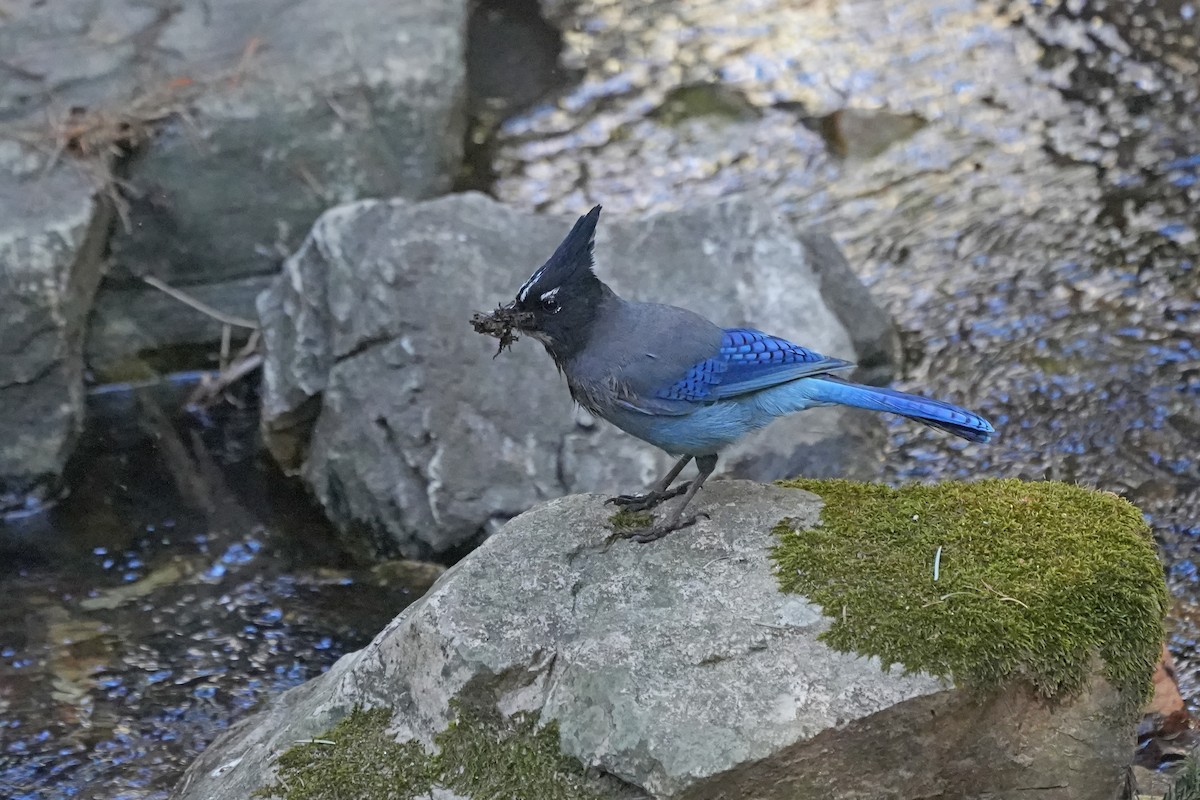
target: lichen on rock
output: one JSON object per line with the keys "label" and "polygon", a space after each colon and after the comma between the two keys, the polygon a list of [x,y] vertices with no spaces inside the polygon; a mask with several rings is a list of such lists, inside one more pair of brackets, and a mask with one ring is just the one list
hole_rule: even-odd
{"label": "lichen on rock", "polygon": [[1103,676],[1129,700],[1130,711],[1150,693],[1150,680],[1162,641],[1167,594],[1151,534],[1138,509],[1116,495],[1061,483],[991,480],[891,487],[838,480],[793,480],[784,485],[817,493],[825,502],[819,526],[795,531],[785,520],[775,529],[779,540],[772,554],[783,591],[801,594],[820,606],[833,623],[820,639],[835,649],[879,657],[885,666],[900,665],[906,671],[948,676],[965,689],[988,690],[1014,679],[1026,681],[1044,698],[1064,698],[1084,687],[1097,657],[1103,662]]}

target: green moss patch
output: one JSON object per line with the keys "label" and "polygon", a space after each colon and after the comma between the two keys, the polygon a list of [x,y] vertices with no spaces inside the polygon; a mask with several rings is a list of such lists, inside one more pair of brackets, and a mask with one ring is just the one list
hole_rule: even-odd
{"label": "green moss patch", "polygon": [[258,797],[292,800],[414,800],[428,797],[433,786],[442,786],[477,800],[595,800],[598,796],[588,788],[586,778],[578,762],[560,752],[557,726],[553,723],[538,730],[535,719],[522,715],[506,720],[486,720],[466,715],[435,738],[438,754],[429,754],[418,742],[397,743],[388,731],[391,715],[386,709],[356,710],[324,734],[295,746],[279,757],[277,783],[256,793]]}
{"label": "green moss patch", "polygon": [[442,784],[476,800],[592,800],[598,796],[587,787],[585,775],[578,761],[561,753],[557,724],[552,723],[538,730],[533,716],[521,715],[501,723],[487,723],[471,718],[461,720],[436,738],[440,753],[436,762]]}
{"label": "green moss patch", "polygon": [[372,798],[412,798],[428,792],[433,783],[433,771],[423,748],[415,742],[398,743],[385,731],[392,715],[383,709],[364,711],[357,709],[333,728],[308,742],[298,744],[278,757],[278,782],[256,793],[258,797],[278,797],[287,800],[331,800],[337,797]]}
{"label": "green moss patch", "polygon": [[642,511],[638,512],[622,509],[610,516],[609,523],[614,531],[620,532],[648,527],[652,525],[654,521],[653,515],[649,512]]}
{"label": "green moss patch", "polygon": [[1147,699],[1164,632],[1163,619],[1168,597],[1153,540],[1138,509],[1117,496],[1059,483],[1004,480],[891,487],[838,480],[794,480],[783,484],[817,493],[825,502],[818,528],[797,531],[785,521],[775,529],[780,541],[772,552],[782,590],[800,594],[820,605],[833,622],[821,638],[834,649],[879,657],[885,666],[949,677],[968,690],[988,690],[1015,679],[1028,681],[1043,697],[1057,698],[1081,689],[1098,655],[1108,680],[1135,703]]}

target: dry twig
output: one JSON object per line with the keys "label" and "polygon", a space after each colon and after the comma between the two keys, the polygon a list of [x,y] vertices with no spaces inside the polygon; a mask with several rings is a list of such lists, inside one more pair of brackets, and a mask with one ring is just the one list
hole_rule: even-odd
{"label": "dry twig", "polygon": [[256,330],[251,335],[246,344],[226,367],[214,374],[203,376],[199,384],[189,397],[186,403],[187,407],[202,408],[210,406],[223,396],[229,403],[234,401],[225,393],[229,388],[261,367],[265,356],[259,351],[260,335]]}
{"label": "dry twig", "polygon": [[[143,281],[176,300],[223,324],[217,373],[204,375],[186,402],[186,406],[192,408],[204,408],[210,406],[223,397],[227,402],[234,403],[234,399],[226,393],[229,388],[261,367],[264,357],[260,350],[261,335],[257,324],[252,321],[220,311],[153,276],[143,276]],[[234,327],[247,329],[251,332],[244,346],[231,359],[232,331]]]}
{"label": "dry twig", "polygon": [[997,590],[985,581],[982,581],[982,585],[989,591],[993,593],[1003,602],[1012,602],[1026,609],[1030,607],[1020,600],[1004,594]]}
{"label": "dry twig", "polygon": [[247,319],[224,313],[212,307],[176,288],[172,287],[157,277],[150,275],[146,275],[141,279],[147,284],[215,320],[224,324],[256,331],[258,327],[257,323]]}

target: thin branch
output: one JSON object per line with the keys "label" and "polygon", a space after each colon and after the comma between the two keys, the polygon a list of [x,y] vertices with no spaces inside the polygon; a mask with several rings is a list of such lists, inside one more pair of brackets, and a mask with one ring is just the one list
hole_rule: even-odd
{"label": "thin branch", "polygon": [[219,371],[223,372],[228,369],[231,348],[232,326],[225,323],[222,327],[222,331],[218,363]]}
{"label": "thin branch", "polygon": [[247,356],[236,359],[229,368],[217,374],[210,380],[206,380],[200,384],[188,399],[186,405],[190,407],[198,407],[208,405],[222,394],[230,386],[260,368],[264,358],[261,353],[253,353]]}
{"label": "thin branch", "polygon": [[181,291],[169,285],[152,275],[146,275],[141,279],[146,283],[173,298],[221,323],[250,330],[258,330],[258,324],[247,319],[224,313]]}
{"label": "thin branch", "polygon": [[325,187],[320,183],[313,173],[309,170],[305,164],[301,162],[295,165],[294,169],[318,200],[322,201],[326,201],[327,195]]}
{"label": "thin branch", "polygon": [[264,357],[259,350],[261,335],[256,329],[250,335],[247,341],[229,364],[214,375],[205,375],[186,403],[186,407],[205,407],[216,401],[230,386],[261,367]]}
{"label": "thin branch", "polygon": [[753,620],[748,620],[754,625],[775,630],[786,631],[790,631],[795,629],[794,626],[781,625]]}
{"label": "thin branch", "polygon": [[985,581],[981,581],[982,585],[988,590],[995,594],[1001,601],[1016,603],[1026,609],[1029,609],[1028,605],[1018,599],[1006,595],[998,591]]}

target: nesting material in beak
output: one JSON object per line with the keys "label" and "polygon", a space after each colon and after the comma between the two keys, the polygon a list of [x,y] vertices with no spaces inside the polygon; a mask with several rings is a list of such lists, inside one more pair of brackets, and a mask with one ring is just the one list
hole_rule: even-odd
{"label": "nesting material in beak", "polygon": [[519,339],[514,331],[530,326],[534,320],[531,313],[517,310],[515,304],[498,307],[491,315],[476,311],[472,316],[471,324],[475,332],[499,339],[499,346],[494,358]]}

